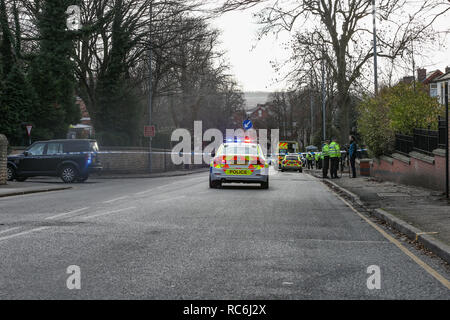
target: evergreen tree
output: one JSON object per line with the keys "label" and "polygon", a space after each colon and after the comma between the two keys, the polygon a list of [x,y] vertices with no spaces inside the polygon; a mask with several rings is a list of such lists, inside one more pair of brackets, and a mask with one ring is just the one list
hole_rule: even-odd
{"label": "evergreen tree", "polygon": [[74,52],[74,42],[71,33],[66,30],[66,10],[69,5],[73,4],[73,0],[45,0],[42,4],[42,11],[38,17],[38,26],[41,40],[39,53],[32,59],[30,70],[30,79],[38,98],[37,104],[33,110],[32,116],[34,124],[34,136],[39,139],[65,138],[69,125],[78,123],[80,119],[80,111],[75,102],[75,95],[74,91],[75,83],[73,62],[71,57]]}
{"label": "evergreen tree", "polygon": [[32,108],[35,98],[34,91],[25,76],[17,58],[16,46],[9,26],[6,9],[5,0],[0,0],[0,28],[2,36],[0,46],[0,132],[6,135],[11,145],[19,145],[25,143],[25,129],[21,124],[29,121]]}
{"label": "evergreen tree", "polygon": [[128,55],[133,46],[132,41],[132,35],[124,22],[123,13],[124,4],[122,0],[117,0],[114,5],[114,15],[111,32],[111,47],[107,66],[105,72],[99,75],[96,95],[98,98],[98,111],[96,112],[95,123],[96,130],[102,144],[113,145],[133,145],[137,144],[141,131],[140,125],[144,106],[139,98],[139,93],[129,74],[127,62]]}

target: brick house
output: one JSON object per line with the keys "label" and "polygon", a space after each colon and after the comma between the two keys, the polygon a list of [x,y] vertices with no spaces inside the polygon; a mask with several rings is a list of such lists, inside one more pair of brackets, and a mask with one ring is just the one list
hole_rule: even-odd
{"label": "brick house", "polygon": [[247,111],[247,114],[250,119],[258,120],[263,121],[267,120],[270,114],[269,109],[269,105],[267,104],[258,104],[256,107]]}
{"label": "brick house", "polygon": [[424,68],[421,68],[417,69],[417,77],[411,76],[406,76],[400,81],[408,84],[413,83],[413,82],[416,78],[418,83],[419,82],[425,85],[425,87],[430,95],[430,96],[435,97],[436,95],[436,86],[434,82],[433,81],[444,74],[443,72],[438,69],[432,71],[428,71]]}

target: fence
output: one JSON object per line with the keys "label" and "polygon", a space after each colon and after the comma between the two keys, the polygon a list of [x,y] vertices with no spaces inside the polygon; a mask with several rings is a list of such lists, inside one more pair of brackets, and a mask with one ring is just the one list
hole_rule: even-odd
{"label": "fence", "polygon": [[408,155],[414,148],[414,140],[412,136],[404,135],[400,134],[396,134],[395,139],[395,150],[399,153],[406,155]]}
{"label": "fence", "polygon": [[434,150],[438,148],[439,132],[437,131],[425,129],[414,129],[413,134],[414,146],[414,150],[420,152],[427,154],[432,155]]}
{"label": "fence", "polygon": [[445,119],[439,119],[438,132],[439,139],[438,143],[438,147],[444,149],[446,146],[446,123]]}
{"label": "fence", "polygon": [[439,120],[439,130],[419,129],[413,129],[413,136],[404,135],[400,134],[396,134],[395,143],[395,148],[396,152],[407,155],[412,151],[415,151],[431,155],[433,154],[433,151],[439,148],[445,148],[446,135],[445,126],[445,121]]}

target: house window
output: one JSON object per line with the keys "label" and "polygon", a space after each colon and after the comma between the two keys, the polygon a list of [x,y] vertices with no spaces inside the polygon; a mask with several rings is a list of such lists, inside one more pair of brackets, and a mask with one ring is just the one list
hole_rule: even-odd
{"label": "house window", "polygon": [[258,116],[261,117],[262,117],[262,110],[260,110],[262,109],[258,110]]}
{"label": "house window", "polygon": [[432,97],[436,97],[438,96],[438,92],[437,85],[438,84],[434,83],[430,85],[430,96]]}

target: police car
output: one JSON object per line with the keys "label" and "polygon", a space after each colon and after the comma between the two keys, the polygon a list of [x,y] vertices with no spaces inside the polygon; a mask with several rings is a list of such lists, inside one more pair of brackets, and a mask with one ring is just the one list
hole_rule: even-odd
{"label": "police car", "polygon": [[224,183],[260,183],[262,189],[269,189],[269,164],[266,160],[260,145],[251,141],[249,138],[243,141],[235,140],[223,143],[218,149],[210,164],[210,171],[209,184],[210,188],[218,188]]}
{"label": "police car", "polygon": [[303,162],[301,156],[302,155],[294,154],[289,154],[287,155],[286,155],[281,163],[281,170],[282,172],[286,170],[293,170],[297,171],[297,170],[301,173],[303,169]]}

